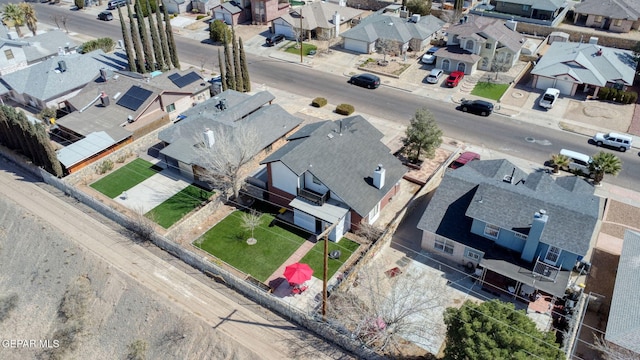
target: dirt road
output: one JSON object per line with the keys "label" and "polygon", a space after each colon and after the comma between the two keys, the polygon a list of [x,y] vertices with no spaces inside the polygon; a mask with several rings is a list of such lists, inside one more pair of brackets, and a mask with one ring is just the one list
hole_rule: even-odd
{"label": "dirt road", "polygon": [[244,347],[255,354],[255,358],[267,359],[300,358],[328,359],[345,358],[344,354],[332,347],[321,341],[295,325],[276,316],[262,316],[251,308],[254,304],[245,299],[240,302],[216,290],[187,274],[181,269],[161,259],[145,248],[131,241],[118,232],[42,187],[37,181],[23,174],[4,170],[10,166],[3,160],[0,166],[0,196],[10,200],[65,234],[69,239],[115,268],[130,276],[140,284],[166,300],[203,320],[214,329],[235,340]]}

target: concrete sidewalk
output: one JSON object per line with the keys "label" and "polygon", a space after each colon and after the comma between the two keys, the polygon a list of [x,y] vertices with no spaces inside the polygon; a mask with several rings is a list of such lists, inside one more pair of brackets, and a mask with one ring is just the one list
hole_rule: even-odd
{"label": "concrete sidewalk", "polygon": [[113,200],[137,212],[144,214],[148,212],[190,185],[190,183],[176,176],[175,173],[165,169],[159,173],[154,175],[126,191]]}

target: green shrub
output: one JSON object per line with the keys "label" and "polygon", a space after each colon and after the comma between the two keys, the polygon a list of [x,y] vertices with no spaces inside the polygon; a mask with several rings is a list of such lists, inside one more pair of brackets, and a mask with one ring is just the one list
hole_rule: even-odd
{"label": "green shrub", "polygon": [[102,49],[106,53],[112,52],[115,47],[115,41],[111,38],[106,37],[104,38],[100,38],[86,42],[81,45],[82,49],[82,53],[88,53],[98,49]]}
{"label": "green shrub", "polygon": [[80,11],[82,9],[85,7],[85,1],[83,0],[74,0],[74,3]]}
{"label": "green shrub", "polygon": [[110,160],[105,160],[99,165],[97,169],[97,173],[100,175],[104,174],[113,169],[114,165],[114,163]]}
{"label": "green shrub", "polygon": [[615,100],[616,102],[621,103],[625,103],[626,99],[627,101],[628,93],[625,91],[619,91],[618,94],[617,98]]}
{"label": "green shrub", "polygon": [[206,17],[205,15],[198,15],[196,18],[196,20],[200,20]]}
{"label": "green shrub", "polygon": [[231,38],[231,31],[226,23],[221,20],[217,19],[210,23],[209,29],[210,35],[210,40],[216,42],[223,42],[225,34],[226,33],[227,42],[230,42]]}
{"label": "green shrub", "polygon": [[342,115],[351,115],[355,110],[353,106],[354,105],[346,104],[339,104],[336,108],[335,112]]}
{"label": "green shrub", "polygon": [[597,97],[601,100],[607,100],[611,88],[603,87],[601,89],[600,87]]}
{"label": "green shrub", "polygon": [[638,93],[636,92],[630,91],[632,92],[627,92],[628,95],[626,99],[626,104],[633,104],[637,102],[638,98]]}
{"label": "green shrub", "polygon": [[317,107],[319,108],[324,106],[328,103],[326,99],[322,97],[316,97],[312,102],[312,106]]}
{"label": "green shrub", "polygon": [[618,98],[619,98],[619,91],[616,89],[612,88],[609,93],[608,100],[614,100]]}
{"label": "green shrub", "polygon": [[191,11],[192,14],[198,14],[200,12],[199,9],[195,8],[194,7]]}

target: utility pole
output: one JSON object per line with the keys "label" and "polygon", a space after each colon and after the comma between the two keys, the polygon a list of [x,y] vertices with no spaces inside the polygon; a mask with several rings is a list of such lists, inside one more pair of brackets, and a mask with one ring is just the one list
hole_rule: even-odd
{"label": "utility pole", "polygon": [[[302,13],[302,6],[299,10],[300,18],[300,29],[299,33],[300,39],[299,38],[300,44],[300,62],[303,63],[303,37],[304,39],[303,32],[303,23],[302,18],[303,20]],[[326,274],[325,272],[325,276],[326,278]]]}
{"label": "utility pole", "polygon": [[338,223],[334,223],[325,229],[317,238],[323,238],[324,244],[323,270],[323,289],[322,312],[322,318],[323,322],[326,322],[326,313],[328,293],[327,294],[328,272],[328,244],[329,240],[328,237],[330,232],[336,227]]}

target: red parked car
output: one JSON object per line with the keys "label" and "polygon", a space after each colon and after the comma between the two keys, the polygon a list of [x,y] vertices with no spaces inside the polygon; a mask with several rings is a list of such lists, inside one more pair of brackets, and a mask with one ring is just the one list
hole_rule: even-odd
{"label": "red parked car", "polygon": [[464,72],[460,71],[453,71],[446,80],[446,85],[449,87],[456,87],[464,77]]}
{"label": "red parked car", "polygon": [[480,155],[474,152],[463,152],[457,159],[450,163],[449,168],[454,169],[460,168],[469,162],[476,160],[480,160]]}

